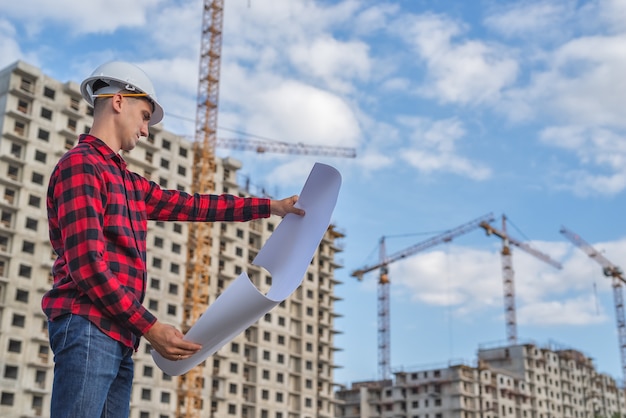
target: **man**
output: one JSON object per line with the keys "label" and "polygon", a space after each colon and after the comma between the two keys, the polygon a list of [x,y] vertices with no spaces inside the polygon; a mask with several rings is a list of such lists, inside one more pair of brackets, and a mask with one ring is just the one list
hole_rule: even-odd
{"label": "man", "polygon": [[274,215],[283,216],[289,213],[304,215],[303,211],[295,207],[297,196],[281,200],[242,198],[230,195],[193,195],[175,190],[165,190],[128,169],[119,151],[131,151],[142,138],[148,136],[148,128],[162,120],[163,110],[158,101],[151,81],[141,69],[126,62],[110,62],[100,66],[81,85],[81,94],[94,109],[93,125],[89,133],[80,137],[77,145],[60,159],[51,176],[47,200],[50,240],[57,257],[53,267],[54,285],[42,298],[42,307],[49,320],[49,336],[55,363],[50,417],[128,417],[133,373],[132,352],[137,349],[140,337],[144,336],[154,349],[167,359],[174,360],[188,358],[200,349],[200,345],[184,340],[180,331],[159,321],[142,305],[146,286],[146,244],[147,220],[174,221],[245,221]]}

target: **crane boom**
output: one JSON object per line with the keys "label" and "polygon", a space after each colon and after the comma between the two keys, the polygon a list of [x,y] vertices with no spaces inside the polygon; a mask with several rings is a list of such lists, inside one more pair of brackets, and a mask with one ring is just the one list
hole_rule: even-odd
{"label": "crane boom", "polygon": [[308,155],[316,155],[337,157],[356,158],[356,151],[354,148],[316,145],[311,145],[299,143],[292,143],[255,139],[233,138],[216,138],[216,145],[217,147],[241,150],[255,151],[258,153],[263,153],[267,152],[278,153]]}
{"label": "crane boom", "polygon": [[491,213],[447,231],[439,235],[392,254],[386,257],[379,263],[356,270],[351,273],[351,276],[361,280],[365,274],[376,269],[412,255],[441,243],[448,242],[454,238],[470,231],[480,226],[484,223],[492,222],[495,219]]}
{"label": "crane boom", "polygon": [[506,230],[506,216],[502,215],[502,231],[487,223],[483,223],[479,226],[485,229],[487,235],[494,235],[502,240],[502,247],[501,254],[503,277],[503,284],[504,304],[506,328],[507,339],[510,344],[517,344],[517,328],[514,279],[514,273],[510,245],[514,245],[537,258],[561,270],[562,264],[545,254],[533,248],[529,245],[509,236]]}
{"label": "crane boom", "polygon": [[565,236],[574,244],[603,267],[603,272],[605,276],[614,278],[626,283],[626,281],[620,268],[616,266],[584,240],[578,235],[564,227],[562,227],[560,231]]}
{"label": "crane boom", "polygon": [[447,231],[437,236],[402,250],[387,257],[385,247],[385,236],[381,237],[380,244],[379,263],[356,270],[352,272],[352,276],[362,280],[364,274],[376,269],[380,269],[378,289],[378,357],[379,377],[382,379],[389,379],[391,374],[390,363],[390,317],[388,265],[396,261],[410,256],[441,243],[449,242],[454,238],[479,227],[482,222],[489,222],[493,220],[493,215],[489,214]]}
{"label": "crane boom", "polygon": [[570,240],[575,245],[602,266],[604,276],[612,277],[612,283],[614,299],[614,303],[616,311],[616,319],[623,378],[626,378],[626,317],[624,311],[624,303],[623,298],[622,283],[626,283],[622,270],[611,262],[577,234],[562,226],[560,232]]}
{"label": "crane boom", "polygon": [[498,229],[487,223],[484,223],[479,226],[486,230],[487,235],[494,235],[511,244],[521,249],[527,253],[549,264],[558,269],[562,269],[562,264],[559,262],[553,259],[548,255],[533,248],[529,245],[523,242],[521,242],[510,236],[504,231]]}

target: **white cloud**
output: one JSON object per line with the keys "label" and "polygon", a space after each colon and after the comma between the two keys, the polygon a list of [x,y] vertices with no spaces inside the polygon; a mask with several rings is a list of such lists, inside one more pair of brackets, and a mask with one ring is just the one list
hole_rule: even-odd
{"label": "white cloud", "polygon": [[[266,178],[271,181],[272,184],[280,184],[284,186],[288,186],[303,185],[312,168],[314,163],[312,161],[310,164],[304,163],[302,158],[294,159],[293,158],[288,161],[278,165],[267,174]],[[278,198],[283,198],[288,196],[280,196],[275,197]]]}
{"label": "white cloud", "polygon": [[[623,76],[626,72],[626,34],[617,36],[598,36],[577,38],[562,45],[546,58],[545,63],[546,71],[536,71],[532,74],[530,84],[526,87],[511,90],[507,97],[513,104],[502,109],[512,111],[525,110],[526,116],[535,116],[550,117],[554,120],[581,125],[595,125],[625,128],[626,122],[620,110],[626,106],[626,80]],[[519,119],[520,115],[513,113],[508,114],[514,119]]]}
{"label": "white cloud", "polygon": [[411,148],[404,148],[400,154],[403,159],[415,168],[424,173],[446,172],[468,177],[475,180],[485,180],[491,176],[491,170],[486,166],[478,162],[474,162],[467,158],[458,155],[457,142],[465,136],[465,130],[462,123],[456,119],[449,119],[432,121],[424,119],[402,117],[399,121],[413,129]]}
{"label": "white cloud", "polygon": [[353,18],[360,6],[359,2],[352,0],[323,5],[314,1],[275,0],[271,2],[262,3],[232,2],[227,3],[224,15],[224,23],[228,36],[224,36],[224,46],[235,44],[251,44],[259,52],[267,48],[276,48],[279,53],[286,51],[285,47],[303,40],[313,39],[321,35],[336,25],[341,25]]}
{"label": "white cloud", "polygon": [[502,89],[512,84],[516,79],[518,71],[518,64],[511,56],[510,52],[498,45],[476,40],[455,41],[466,30],[462,25],[443,16],[435,15],[421,15],[407,18],[393,28],[415,51],[419,60],[423,61],[426,67],[427,75],[420,90],[425,97],[432,98],[444,103],[471,104],[483,104],[495,102],[500,96]]}
{"label": "white cloud", "polygon": [[543,98],[548,99],[548,105],[553,106],[566,118],[577,123],[585,123],[626,127],[626,122],[620,109],[626,106],[626,81],[623,76],[626,72],[626,35],[610,37],[591,37],[576,39],[564,45],[555,52],[551,70],[537,78],[534,89],[544,89]]}
{"label": "white cloud", "polygon": [[535,120],[548,125],[538,134],[542,143],[565,151],[578,158],[578,164],[567,164],[564,168],[565,158],[559,159],[553,169],[551,182],[559,189],[571,191],[579,196],[600,195],[616,195],[626,189],[626,148],[624,139],[626,135],[626,120],[621,112],[626,106],[626,80],[623,76],[626,72],[626,34],[583,36],[568,41],[552,51],[545,51],[540,68],[531,72],[528,85],[507,91],[504,103],[498,108],[506,112],[512,120]]}
{"label": "white cloud", "polygon": [[397,163],[397,152],[393,151],[405,141],[397,124],[391,124],[377,120],[366,114],[360,112],[356,116],[361,126],[364,138],[364,142],[359,148],[357,152],[357,157],[354,161],[353,166],[362,169],[361,173],[366,176],[373,175],[376,171],[392,167]]}
{"label": "white cloud", "polygon": [[559,187],[574,191],[577,195],[586,196],[590,194],[609,195],[614,195],[626,189],[626,139],[624,135],[608,129],[570,125],[562,126],[547,127],[540,134],[540,140],[546,144],[566,150],[576,155],[583,168],[573,168],[560,173],[557,178]]}
{"label": "white cloud", "polygon": [[180,2],[165,2],[158,8],[151,8],[145,28],[146,35],[149,39],[149,47],[151,51],[161,51],[175,59],[195,59],[197,68],[199,62],[201,39],[201,23],[202,3],[198,0]]}
{"label": "white cloud", "polygon": [[468,159],[451,154],[438,154],[425,151],[408,149],[403,152],[402,158],[415,168],[424,173],[447,172],[463,176],[475,180],[484,180],[491,177],[491,170],[484,166],[472,162]]}
{"label": "white cloud", "polygon": [[[540,303],[547,298],[560,297],[566,295],[570,292],[579,292],[587,290],[588,280],[591,275],[591,266],[580,265],[575,262],[581,258],[576,252],[568,253],[566,249],[570,248],[566,242],[541,242],[533,241],[527,243],[534,249],[549,256],[553,260],[561,262],[563,268],[559,269],[530,254],[515,246],[511,248],[512,253],[511,261],[514,272],[516,294],[518,303],[522,305]],[[574,264],[580,269],[572,270],[571,261],[567,256],[573,256]]]}
{"label": "white cloud", "polygon": [[564,174],[565,180],[570,182],[561,184],[563,189],[573,191],[577,196],[586,197],[593,194],[615,195],[626,189],[626,174],[623,172],[605,175],[592,173],[588,171],[578,170],[572,170]]}
{"label": "white cloud", "polygon": [[366,9],[359,11],[352,20],[355,33],[358,34],[370,34],[384,29],[388,26],[389,19],[396,15],[400,12],[400,6],[397,4],[382,3],[378,4],[374,3],[369,5]]}
{"label": "white cloud", "polygon": [[291,46],[288,54],[301,73],[320,79],[332,90],[350,92],[355,81],[365,79],[369,76],[371,64],[368,56],[369,46],[361,41],[342,42],[327,35],[312,40],[307,44],[296,44]]}
{"label": "white cloud", "polygon": [[571,299],[544,301],[536,303],[524,305],[517,312],[518,324],[528,325],[549,326],[558,326],[562,325],[579,326],[603,323],[610,320],[609,316],[604,312],[599,310],[597,303],[592,294]]}
{"label": "white cloud", "polygon": [[572,18],[576,4],[572,1],[549,1],[541,0],[539,1],[519,1],[496,6],[496,9],[485,18],[485,25],[500,33],[510,37],[517,36],[539,38],[545,39],[561,33],[568,27],[564,25],[568,19]]}
{"label": "white cloud", "polygon": [[598,2],[600,9],[600,15],[604,20],[604,21],[609,23],[612,29],[617,32],[622,32],[626,30],[626,3],[622,0],[603,0]]}
{"label": "white cloud", "polygon": [[165,0],[138,0],[130,2],[123,0],[98,0],[82,2],[71,0],[60,0],[52,2],[44,0],[30,0],[25,2],[7,1],[3,2],[0,11],[7,17],[22,22],[31,35],[38,34],[40,26],[48,24],[61,25],[69,31],[77,34],[94,33],[112,33],[123,27],[139,27],[150,23],[147,17],[150,9],[155,9]]}
{"label": "white cloud", "polygon": [[411,86],[411,82],[409,79],[401,77],[393,77],[384,80],[380,88],[384,91],[394,92],[403,92],[407,90]]}
{"label": "white cloud", "polygon": [[418,254],[410,258],[398,262],[390,266],[390,282],[397,288],[401,287],[409,291],[411,300],[437,306],[452,306],[460,312],[476,314],[474,313],[501,306],[502,295],[499,257],[497,253],[459,247],[450,244],[446,251],[436,250],[422,254]]}
{"label": "white cloud", "polygon": [[[7,20],[0,18],[0,68],[3,68],[19,59],[24,59],[24,55],[19,44],[16,40],[16,31],[13,25]],[[29,63],[36,65],[37,63],[34,59]]]}
{"label": "white cloud", "polygon": [[367,172],[381,169],[390,167],[393,163],[394,159],[387,154],[383,152],[373,151],[366,151],[358,155],[358,160],[356,161],[356,165],[365,168]]}
{"label": "white cloud", "polygon": [[251,96],[242,104],[246,110],[248,118],[246,131],[288,142],[300,142],[313,145],[323,145],[349,147],[356,145],[360,135],[359,125],[353,113],[347,103],[341,98],[326,91],[292,80],[282,80],[273,86],[259,86],[257,91],[253,91]]}
{"label": "white cloud", "polygon": [[314,77],[325,82],[329,88],[344,92],[353,90],[351,84],[357,80],[367,78],[371,67],[368,44],[355,38],[344,39],[340,40],[332,35],[333,29],[343,27],[348,23],[362,27],[359,33],[371,31],[385,24],[386,15],[396,10],[397,6],[376,6],[364,9],[360,3],[352,0],[323,4],[311,1],[298,2],[278,0],[257,8],[255,4],[230,3],[225,13],[224,57],[228,60],[238,60],[243,65],[251,64],[261,71],[271,71],[278,76],[294,69],[298,78]]}

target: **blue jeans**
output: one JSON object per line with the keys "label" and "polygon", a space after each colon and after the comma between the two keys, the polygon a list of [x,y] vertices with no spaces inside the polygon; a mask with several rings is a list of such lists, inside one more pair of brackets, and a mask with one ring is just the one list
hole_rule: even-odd
{"label": "blue jeans", "polygon": [[50,343],[54,356],[54,376],[51,403],[51,418],[84,418],[88,417],[115,418],[128,418],[133,377],[133,350],[110,338],[89,321],[81,316],[69,314],[48,322]]}

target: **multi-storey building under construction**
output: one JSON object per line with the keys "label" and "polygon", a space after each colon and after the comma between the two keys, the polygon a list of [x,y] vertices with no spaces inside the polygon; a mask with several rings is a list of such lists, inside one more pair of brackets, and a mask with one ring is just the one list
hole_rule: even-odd
{"label": "multi-storey building under construction", "polygon": [[[47,339],[47,321],[40,308],[41,295],[51,286],[50,271],[54,257],[48,239],[45,200],[49,175],[60,156],[75,144],[79,134],[89,131],[92,120],[91,109],[82,101],[78,84],[74,82],[60,82],[44,74],[37,68],[20,61],[0,71],[0,371],[0,417],[44,417],[49,415],[53,362]],[[335,310],[335,269],[341,267],[335,255],[341,251],[342,233],[332,225],[325,235],[300,286],[294,294],[206,361],[201,382],[200,416],[205,417],[292,418],[333,417],[337,404],[334,396]],[[148,278],[145,305],[162,321],[181,328],[188,228],[185,223],[150,222],[148,242]],[[270,274],[250,263],[281,219],[271,218],[245,223],[218,223],[213,225],[211,235],[212,267],[209,296],[211,302],[244,270],[263,293],[271,284]],[[133,151],[123,154],[131,169],[167,188],[191,190],[192,143],[157,126]],[[131,404],[131,418],[160,418],[177,416],[180,381],[161,372],[152,360],[149,346],[143,340],[135,357],[135,376]],[[215,176],[217,193],[248,195],[248,191],[237,184],[237,172],[242,165],[233,158],[218,159]]]}
{"label": "multi-storey building under construction", "polygon": [[421,368],[417,370],[394,372],[394,380],[359,382],[337,392],[339,403],[336,417],[351,418],[532,418],[614,418],[626,416],[625,392],[610,376],[597,372],[592,360],[576,350],[568,349],[542,348],[530,343],[526,344],[479,349],[477,363],[473,366],[465,364],[447,365],[440,368]]}

